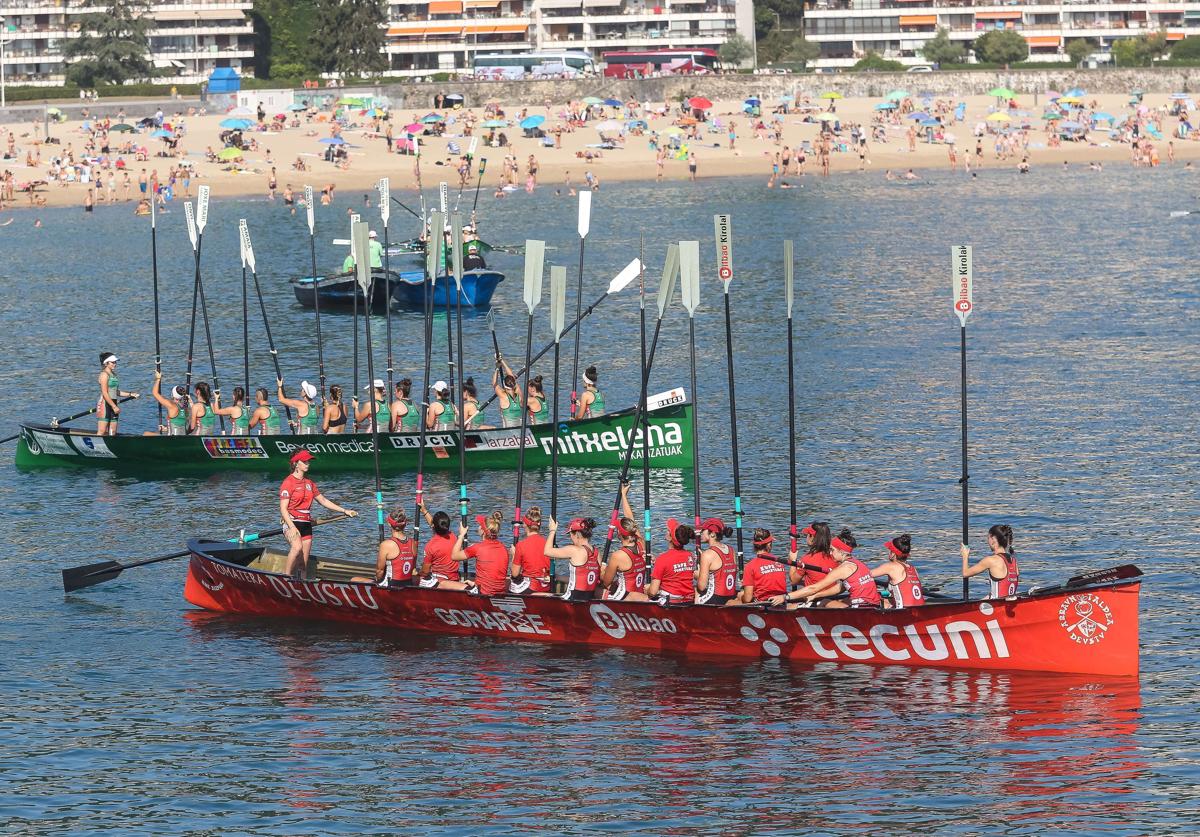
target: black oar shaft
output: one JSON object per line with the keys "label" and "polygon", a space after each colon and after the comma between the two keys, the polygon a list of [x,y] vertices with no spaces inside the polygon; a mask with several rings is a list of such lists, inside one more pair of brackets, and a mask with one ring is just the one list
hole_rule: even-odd
{"label": "black oar shaft", "polygon": [[700,525],[701,493],[700,461],[699,448],[699,399],[697,395],[697,380],[695,334],[695,319],[693,311],[689,317],[690,382],[693,404],[692,441],[694,486],[693,498],[694,502],[694,527],[697,531]]}
{"label": "black oar shaft", "polygon": [[[423,517],[422,511],[424,484],[424,474],[423,469],[427,435],[427,420],[424,399],[429,390],[432,359],[433,326],[432,319],[435,277],[431,274],[429,248],[434,246],[431,223],[431,231],[427,246],[426,257],[423,261],[424,341],[424,358],[422,388],[415,404],[410,403],[409,409],[417,409],[419,422],[419,445],[417,457],[417,470],[415,490],[414,543],[414,550],[418,549],[420,542],[420,528]],[[434,212],[434,220],[440,225],[440,215]],[[433,261],[436,266],[436,257]]]}
{"label": "black oar shaft", "polygon": [[[370,414],[369,423],[371,434],[375,484],[375,498],[379,541],[382,542],[386,536],[381,478],[379,439],[378,405],[374,383],[373,356],[371,333],[371,313],[368,305],[365,314],[365,333],[366,339],[368,376],[371,380],[370,393]],[[368,300],[373,294],[373,280],[368,286]]]}
{"label": "black oar shaft", "polygon": [[[961,404],[961,473],[962,517],[962,545],[969,545],[968,461],[967,387],[967,330],[964,322],[960,327],[960,382]],[[963,589],[962,593],[964,602],[969,598],[969,578],[964,577],[962,583]]]}
{"label": "black oar shaft", "polygon": [[[53,426],[57,427],[79,418],[91,415],[97,412],[98,407],[93,407],[87,410],[77,413],[62,419],[54,419]],[[22,434],[19,433],[0,439],[0,445],[19,438]],[[133,400],[134,396],[125,396],[116,400],[117,405],[130,400]]]}
{"label": "black oar shaft", "polygon": [[319,379],[321,390],[320,396],[322,401],[327,397],[326,378],[323,356],[323,341],[319,297],[319,278],[317,274],[317,266],[315,248],[315,232],[310,232],[310,249],[311,273],[314,284],[314,304],[318,358]]}
{"label": "black oar shaft", "polygon": [[[151,201],[152,214],[151,231],[153,293],[155,341],[155,372],[161,374],[161,356],[160,307],[157,256],[156,214],[154,201]],[[158,403],[158,426],[164,425],[163,405]]]}
{"label": "black oar shaft", "polygon": [[194,346],[199,298],[200,264],[203,236],[202,231],[197,237],[194,252],[194,269],[193,296],[191,310],[185,381],[185,388],[191,395],[194,358]]}
{"label": "black oar shaft", "polygon": [[390,398],[395,389],[391,304],[391,292],[392,288],[391,279],[389,250],[390,246],[389,226],[385,221],[384,226],[384,238],[383,261],[384,266],[385,310],[387,353],[387,385],[386,396]]}
{"label": "black oar shaft", "polygon": [[[213,392],[219,395],[221,389],[218,372],[215,362],[214,344],[212,336],[211,326],[207,308],[205,292],[199,269],[199,249],[197,249],[197,263],[196,286],[199,293],[200,305],[203,321],[210,365],[213,377]],[[218,415],[219,422],[223,433],[225,426],[224,415]]]}
{"label": "black oar shaft", "polygon": [[[790,531],[791,551],[797,551],[798,520],[798,505],[796,475],[796,443],[794,355],[793,320],[790,312],[787,321],[788,384],[789,468]],[[790,592],[790,575],[787,586]]]}
{"label": "black oar shaft", "polygon": [[[740,486],[740,475],[735,384],[735,375],[732,336],[731,309],[728,282],[724,294],[724,305],[726,340],[726,351],[731,444],[734,497],[734,518],[736,538],[738,575],[741,576],[744,564],[743,519],[742,500]],[[693,383],[693,397],[695,392]]]}
{"label": "black oar shaft", "polygon": [[[514,547],[519,539],[519,528],[522,517],[523,484],[525,457],[525,440],[529,419],[529,409],[528,405],[529,391],[527,382],[525,388],[520,390],[522,402],[521,407],[522,420],[521,425],[520,443],[518,451],[518,462],[513,529],[513,541]],[[532,365],[531,352],[534,320],[533,311],[530,310],[527,319],[526,362],[526,370]],[[555,441],[557,444],[557,436],[555,432]]]}
{"label": "black oar shaft", "polygon": [[391,196],[391,201],[398,205],[403,209],[411,214],[415,217],[424,222],[422,216],[407,206],[397,198]]}
{"label": "black oar shaft", "polygon": [[248,305],[248,292],[247,271],[245,263],[243,263],[241,276],[243,335],[244,391],[248,399],[251,393],[250,386],[249,352]]}
{"label": "black oar shaft", "polygon": [[[282,380],[282,372],[269,321],[261,288],[256,271],[252,271],[253,281],[268,343],[269,352],[272,359],[277,380]],[[291,408],[285,405],[285,409],[289,423],[292,421]],[[315,403],[311,408],[316,409]]]}
{"label": "black oar shaft", "polygon": [[[577,327],[574,337],[574,348],[571,381],[571,398],[570,405],[572,418],[576,416],[578,396],[578,370],[580,354],[582,329]],[[575,323],[580,322],[583,317],[582,310],[583,288],[584,255],[586,238],[581,236],[580,241],[578,265],[577,298],[577,313]]]}

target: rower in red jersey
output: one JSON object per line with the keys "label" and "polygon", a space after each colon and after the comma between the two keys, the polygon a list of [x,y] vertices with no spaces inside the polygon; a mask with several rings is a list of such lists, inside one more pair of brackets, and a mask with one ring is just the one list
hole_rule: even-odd
{"label": "rower in red jersey", "polygon": [[691,526],[679,523],[672,518],[667,520],[667,531],[670,548],[656,557],[646,593],[649,598],[663,604],[693,604],[695,599],[695,554],[688,549],[696,535]]}
{"label": "rower in red jersey", "polygon": [[962,572],[964,578],[968,578],[987,572],[991,584],[988,598],[1002,598],[1017,595],[1019,586],[1019,570],[1013,546],[1013,530],[1009,525],[998,524],[991,527],[988,532],[988,542],[992,554],[982,559],[973,566],[969,566],[970,549],[965,545],[961,546]]}
{"label": "rower in red jersey", "polygon": [[645,594],[646,574],[645,544],[634,518],[628,498],[629,482],[624,482],[621,487],[622,515],[616,518],[615,531],[620,540],[620,547],[611,553],[601,572],[600,584],[604,591],[603,598],[615,600],[644,601],[649,597]]}
{"label": "rower in red jersey", "polygon": [[778,594],[783,594],[787,588],[787,567],[769,551],[774,540],[770,531],[763,528],[754,529],[753,544],[756,553],[754,558],[746,564],[743,573],[740,601],[746,604],[765,601],[773,596],[778,598]]}
{"label": "rower in red jersey", "polygon": [[419,587],[451,590],[465,590],[471,587],[470,583],[460,580],[459,565],[453,558],[455,539],[450,533],[450,518],[446,512],[441,511],[431,514],[422,502],[420,509],[427,522],[432,527],[432,534],[425,546],[425,552],[420,571]]}
{"label": "rower in red jersey", "polygon": [[799,587],[815,584],[822,579],[837,566],[837,562],[830,553],[831,532],[828,523],[817,521],[805,527],[801,532],[806,538],[807,551],[801,556],[789,552],[789,557],[794,565],[789,571],[792,585]]}
{"label": "rower in red jersey", "polygon": [[540,507],[534,506],[527,510],[521,519],[527,535],[516,544],[510,570],[511,578],[509,584],[510,591],[516,593],[529,593],[537,595],[548,595],[551,591],[551,562],[545,555],[546,537],[540,534],[542,515]]}
{"label": "rower in red jersey", "polygon": [[696,604],[723,605],[737,598],[737,561],[734,549],[722,541],[734,532],[718,518],[709,518],[700,526],[699,535],[702,549],[696,568]]}
{"label": "rower in red jersey", "polygon": [[910,562],[911,544],[911,536],[904,534],[890,540],[884,545],[891,558],[870,572],[874,578],[887,578],[889,590],[889,598],[884,604],[891,609],[908,608],[926,604],[917,570]]}
{"label": "rower in red jersey", "polygon": [[325,498],[312,480],[306,477],[313,455],[307,450],[301,449],[291,457],[292,472],[281,483],[279,491],[279,508],[285,536],[290,546],[285,571],[294,578],[301,578],[307,566],[311,554],[312,538],[311,506],[314,501],[333,511],[352,517],[357,515],[356,511],[347,509]]}
{"label": "rower in red jersey", "polygon": [[[771,600],[772,606],[789,602],[802,601],[814,602],[820,599],[823,607],[836,608],[881,607],[881,597],[870,570],[852,554],[858,543],[849,529],[843,529],[831,542],[831,550],[834,558],[838,560],[838,566],[815,585],[806,586],[786,594],[774,596]],[[844,592],[849,596],[846,601],[829,598]]]}
{"label": "rower in red jersey", "polygon": [[460,525],[458,537],[454,545],[452,555],[454,562],[459,563],[475,558],[475,584],[481,595],[499,595],[507,593],[511,552],[499,540],[502,513],[494,512],[491,516],[477,515],[476,520],[480,541],[464,548],[467,527]]}
{"label": "rower in red jersey", "polygon": [[591,518],[576,518],[570,521],[567,527],[570,542],[562,547],[553,546],[558,525],[555,519],[551,516],[547,544],[543,553],[549,559],[565,559],[569,561],[569,572],[567,586],[562,598],[571,601],[587,601],[593,599],[601,576],[597,550],[589,543],[597,521]]}
{"label": "rower in red jersey", "polygon": [[415,542],[406,534],[407,518],[405,511],[401,507],[397,507],[385,518],[391,530],[391,536],[379,543],[376,570],[373,578],[359,577],[352,578],[351,582],[375,583],[383,587],[404,587],[413,586],[416,569],[416,553]]}

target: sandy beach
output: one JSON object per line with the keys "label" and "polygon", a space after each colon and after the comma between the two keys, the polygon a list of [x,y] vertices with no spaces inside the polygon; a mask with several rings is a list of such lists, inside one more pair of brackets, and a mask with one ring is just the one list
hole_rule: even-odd
{"label": "sandy beach", "polygon": [[[385,122],[378,122],[360,110],[342,111],[342,126],[328,112],[287,114],[286,122],[272,119],[243,133],[249,147],[238,161],[211,160],[207,152],[221,152],[224,113],[164,114],[164,120],[178,138],[173,149],[150,129],[107,135],[108,154],[103,154],[104,136],[96,129],[106,116],[117,124],[119,115],[97,105],[98,119],[69,121],[50,126],[56,144],[45,143],[41,123],[9,126],[0,134],[0,174],[11,173],[12,193],[1,208],[85,205],[91,188],[99,211],[138,202],[140,176],[168,186],[173,169],[177,175],[170,198],[193,197],[199,184],[211,185],[214,196],[268,195],[274,168],[275,198],[281,201],[289,184],[300,199],[304,183],[317,189],[361,193],[387,175],[393,189],[434,188],[442,180],[458,186],[461,155],[469,149],[470,134],[479,138],[467,188],[475,187],[480,157],[488,160],[479,205],[527,187],[531,155],[538,169],[533,191],[577,188],[617,180],[689,179],[693,162],[696,177],[755,176],[774,186],[793,186],[803,177],[821,176],[821,119],[840,129],[830,144],[829,173],[852,172],[878,178],[952,164],[967,177],[970,169],[1027,166],[1131,163],[1132,143],[1109,137],[1107,121],[1084,140],[1052,144],[1043,115],[1048,100],[1021,94],[1010,107],[989,96],[897,101],[895,111],[878,110],[884,99],[864,98],[830,100],[789,102],[789,113],[775,113],[780,101],[763,101],[760,118],[746,114],[741,101],[715,101],[693,138],[690,125],[679,126],[680,106],[648,101],[631,108],[594,107],[586,122],[571,121],[569,103],[506,107],[501,115],[480,108],[443,110],[446,121],[441,136],[419,136],[420,156],[388,152]],[[1199,143],[1173,137],[1179,119],[1167,112],[1175,104],[1166,94],[1149,94],[1141,104],[1140,119],[1141,148],[1148,163],[1177,164],[1200,157]],[[1138,112],[1124,95],[1087,96],[1065,119],[1106,112],[1118,121]],[[389,116],[394,138],[405,137],[404,128],[429,114],[396,108]],[[543,116],[550,146],[516,127],[522,116]],[[643,119],[644,129],[603,132],[616,146],[602,149],[600,123],[612,119],[623,128],[628,119]],[[506,120],[507,148],[485,144],[488,119]],[[945,128],[926,124],[940,140],[931,143],[913,115],[923,110],[942,119]],[[326,161],[324,154],[335,134],[347,143],[344,164]],[[977,141],[978,127],[1009,129],[1009,148],[999,148],[991,130]],[[851,135],[855,125],[862,126],[868,141],[861,148]],[[785,156],[792,162],[772,177]],[[506,157],[517,167],[506,174]],[[497,194],[503,178],[510,190]],[[192,176],[181,177],[185,162]],[[678,147],[669,147],[674,130]]]}

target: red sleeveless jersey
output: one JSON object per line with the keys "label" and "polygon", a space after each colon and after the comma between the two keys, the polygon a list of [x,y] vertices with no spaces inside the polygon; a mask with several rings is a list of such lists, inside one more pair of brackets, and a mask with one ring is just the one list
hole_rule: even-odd
{"label": "red sleeveless jersey", "polygon": [[1019,569],[1015,555],[1005,559],[1008,567],[1008,574],[1002,579],[996,579],[989,576],[991,583],[990,598],[1002,598],[1017,594],[1019,583]]}
{"label": "red sleeveless jersey", "polygon": [[901,563],[905,571],[905,578],[899,583],[889,581],[889,590],[895,608],[906,608],[925,604],[922,590],[918,573],[915,567],[906,563]]}
{"label": "red sleeveless jersey", "polygon": [[709,595],[713,595],[731,598],[737,594],[737,573],[736,556],[733,548],[723,543],[713,542],[708,548],[713,549],[721,558],[721,566],[710,573],[706,591]]}
{"label": "red sleeveless jersey", "polygon": [[287,500],[287,511],[295,522],[311,522],[311,504],[321,494],[314,482],[306,477],[299,479],[289,474],[280,485],[279,498]]}
{"label": "red sleeveless jersey", "polygon": [[803,555],[800,559],[801,563],[821,568],[821,570],[803,568],[800,582],[801,586],[813,585],[821,580],[837,566],[837,562],[830,554],[823,552],[813,552]]}
{"label": "red sleeveless jersey", "polygon": [[694,580],[695,558],[693,553],[684,549],[674,548],[666,551],[657,556],[652,571],[652,578],[660,581],[660,590],[676,601],[690,600],[694,599]]}
{"label": "red sleeveless jersey", "polygon": [[409,538],[402,540],[393,536],[391,540],[395,543],[398,549],[398,554],[389,561],[390,571],[390,581],[405,582],[411,581],[413,576],[416,556],[416,548],[413,540]]}
{"label": "red sleeveless jersey", "polygon": [[845,563],[851,565],[853,570],[850,576],[843,581],[844,588],[849,595],[850,605],[854,607],[873,606],[877,607],[881,605],[881,598],[874,579],[871,574],[869,568],[859,560],[851,556],[846,559]]}
{"label": "red sleeveless jersey", "polygon": [[605,598],[620,600],[630,593],[644,593],[646,572],[646,564],[644,555],[639,552],[636,547],[621,547],[621,551],[625,552],[630,558],[631,566],[629,570],[618,571],[614,577],[611,587],[606,593]]}
{"label": "red sleeveless jersey", "polygon": [[600,568],[597,551],[594,547],[586,545],[587,560],[581,567],[569,562],[569,575],[566,596],[574,592],[588,592],[596,589],[600,576]]}

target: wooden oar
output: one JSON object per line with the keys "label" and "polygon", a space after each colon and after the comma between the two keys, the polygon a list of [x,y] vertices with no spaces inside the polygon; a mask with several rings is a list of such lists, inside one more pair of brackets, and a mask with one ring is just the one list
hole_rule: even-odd
{"label": "wooden oar", "polygon": [[[322,405],[327,397],[325,368],[323,358],[323,339],[322,335],[318,287],[314,284],[314,311],[315,311],[320,390]],[[310,247],[311,269],[314,282],[318,284],[317,267],[315,249],[315,214],[313,192],[311,185],[304,185],[307,219],[310,236]],[[249,397],[249,389],[246,396]]]}
{"label": "wooden oar", "polygon": [[391,300],[390,245],[389,225],[390,213],[390,183],[388,177],[383,177],[378,181],[379,205],[384,237],[383,257],[385,293],[385,307],[387,358],[387,383],[386,396],[390,399],[395,390],[391,307]]}
{"label": "wooden oar", "polygon": [[[353,389],[352,408],[358,399],[359,387],[359,325],[358,320],[359,298],[359,289],[355,289],[353,296],[353,327],[352,350],[353,355],[352,368]],[[351,252],[356,266],[366,259],[369,266],[369,253],[360,253],[355,242],[354,230],[361,217],[356,214],[351,214]],[[356,414],[354,418],[356,432],[358,430]]]}
{"label": "wooden oar", "polygon": [[[215,362],[214,344],[200,267],[200,254],[203,234],[207,221],[210,187],[205,185],[199,187],[196,214],[194,222],[197,235],[194,242],[195,256],[194,297],[198,294],[213,381],[212,389],[214,400],[218,400],[221,392],[219,375]],[[192,346],[189,340],[189,350],[187,384],[189,391],[191,387]],[[189,225],[189,235],[193,221],[190,214],[190,204],[185,204],[185,212]],[[225,428],[224,415],[217,415],[218,420],[223,434]],[[193,305],[193,334],[194,332],[195,305]],[[207,409],[212,409],[211,405],[206,405]]]}
{"label": "wooden oar", "polygon": [[[591,190],[580,190],[579,195],[577,229],[580,241],[579,246],[577,295],[577,322],[582,319],[582,310],[585,240],[590,230]],[[573,419],[576,415],[578,395],[578,370],[582,329],[576,329],[574,344],[574,357],[572,369],[570,410]]]}
{"label": "wooden oar", "polygon": [[490,307],[485,317],[490,333],[493,344],[496,363],[497,379],[499,381],[503,374],[501,358],[502,358],[495,327],[495,309]]}
{"label": "wooden oar", "polygon": [[248,328],[248,285],[246,243],[248,239],[245,219],[239,219],[239,245],[241,265],[241,284],[243,337],[244,391],[248,402],[253,392],[250,387],[249,339]]}
{"label": "wooden oar", "polygon": [[[967,320],[973,307],[972,251],[970,246],[958,245],[951,249],[954,308],[960,322],[960,349],[961,435],[961,477],[959,481],[962,495],[962,546],[969,546],[968,462],[967,399]],[[962,577],[962,598],[966,601],[969,597],[969,578]]]}
{"label": "wooden oar", "polygon": [[478,176],[473,205],[471,213],[472,220],[474,220],[478,202],[480,188],[487,162],[487,158],[480,158],[480,162],[478,172]]}
{"label": "wooden oar", "polygon": [[1026,595],[1045,595],[1080,587],[1104,584],[1116,581],[1140,577],[1144,575],[1137,566],[1129,564],[1104,569],[1091,571],[1070,578],[1064,583],[1043,588],[1032,587],[1028,590]]}
{"label": "wooden oar", "polygon": [[[61,570],[64,592],[69,593],[114,579],[125,570],[187,556],[191,553],[188,549],[140,561],[124,564],[114,561],[107,561]],[[229,539],[229,543],[248,543],[258,540],[283,534],[284,529],[276,529],[256,534],[243,534],[236,538]],[[346,514],[333,517],[311,523],[314,528],[329,523],[349,518]]]}
{"label": "wooden oar", "polygon": [[407,206],[398,199],[394,197],[390,197],[390,201],[398,205],[416,218],[424,223],[424,218],[419,214]]}
{"label": "wooden oar", "polygon": [[[369,422],[372,444],[375,484],[375,500],[379,541],[382,542],[386,536],[384,507],[382,493],[380,462],[378,408],[373,365],[373,350],[371,334],[371,308],[369,302],[365,307],[365,329],[368,377],[371,383],[369,390],[370,402],[370,413]],[[373,293],[373,273],[369,255],[370,249],[369,224],[364,221],[356,221],[352,227],[352,236],[359,254],[364,257],[356,260],[357,282],[363,293],[366,300],[370,300]]]}
{"label": "wooden oar", "polygon": [[697,395],[697,383],[695,333],[695,312],[699,304],[699,241],[681,241],[679,245],[679,252],[682,302],[689,315],[689,341],[690,381],[693,412],[692,440],[694,485],[694,529],[698,532],[701,520],[700,512],[702,489],[700,477],[699,436],[699,399]]}
{"label": "wooden oar", "polygon": [[[798,549],[798,507],[796,469],[796,445],[794,353],[793,323],[794,275],[793,242],[789,239],[784,241],[785,296],[787,316],[788,393],[789,443],[789,474],[790,518],[789,528],[791,551],[795,553]],[[784,582],[787,592],[791,591],[790,573]]]}
{"label": "wooden oar", "polygon": [[[642,468],[643,494],[643,547],[646,555],[652,555],[651,542],[651,499],[649,429],[648,411],[644,410],[642,416]],[[647,341],[645,303],[646,298],[643,237],[639,235],[639,259],[642,263],[642,268],[639,272],[639,311],[640,357],[641,368],[645,369],[647,365]],[[646,393],[641,394],[644,402]]]}
{"label": "wooden oar", "polygon": [[[50,423],[52,427],[56,428],[68,422],[91,415],[97,412],[98,405],[84,411],[82,411],[62,419],[53,418]],[[19,433],[0,439],[0,445],[19,438],[21,434]],[[120,404],[130,400],[134,400],[137,396],[131,395],[116,399],[116,403]]]}
{"label": "wooden oar", "polygon": [[[160,308],[159,301],[159,290],[157,256],[156,216],[156,200],[151,200],[151,234],[154,318],[155,340],[155,372],[161,374]],[[164,426],[163,405],[158,403],[158,426]]]}
{"label": "wooden oar", "polygon": [[[554,338],[552,423],[553,427],[551,453],[551,518],[557,520],[558,498],[558,461],[559,451],[558,434],[560,403],[560,345],[565,321],[566,289],[566,266],[552,265],[551,270],[550,301],[550,314],[551,330]],[[551,558],[550,577],[554,578],[553,561]],[[555,540],[551,545],[556,546],[556,531]]]}
{"label": "wooden oar", "polygon": [[[420,525],[423,518],[421,511],[423,503],[423,468],[425,455],[427,431],[425,396],[429,393],[432,356],[432,316],[434,288],[434,279],[438,258],[438,247],[433,245],[431,232],[424,259],[424,342],[425,348],[423,378],[421,393],[412,407],[419,410],[419,446],[417,456],[417,470],[415,490],[414,536],[414,551],[420,545]],[[434,211],[431,216],[431,230],[436,229],[440,232],[443,221],[441,213]]]}
{"label": "wooden oar", "polygon": [[[277,350],[274,343],[263,296],[257,274],[255,257],[246,220],[242,219],[239,225],[244,264],[248,264],[251,272],[265,331],[268,341],[269,352],[272,358],[277,381],[282,379],[282,373]],[[289,424],[292,420],[291,408],[285,405],[285,410]],[[247,398],[249,398],[249,389],[247,389]],[[312,409],[317,409],[315,403]]]}
{"label": "wooden oar", "polygon": [[[527,240],[526,244],[523,297],[527,312],[526,369],[531,366],[534,312],[541,300],[544,268],[544,241]],[[522,514],[522,502],[526,439],[529,417],[528,401],[529,397],[528,378],[525,387],[521,392],[522,401],[520,435],[513,526],[513,546],[515,547],[519,539]]]}
{"label": "wooden oar", "polygon": [[[732,258],[732,235],[729,215],[714,215],[714,227],[718,277],[723,284],[723,291],[725,322],[727,371],[734,498],[734,517],[737,551],[736,557],[738,576],[742,575],[744,564],[743,513],[740,486],[739,448],[738,444],[734,362],[732,336],[731,310],[729,287],[733,277]],[[698,400],[693,389],[693,402]]]}
{"label": "wooden oar", "polygon": [[[461,375],[464,368],[464,345],[462,325],[463,225],[461,215],[456,211],[451,218],[451,240],[453,251],[451,261],[456,292],[455,315],[458,350],[458,367]],[[459,501],[460,522],[463,527],[467,526],[469,507],[466,477],[466,435],[464,377],[451,395],[452,401],[457,392],[458,426]],[[467,567],[464,563],[464,578]],[[451,315],[447,308],[447,319]]]}
{"label": "wooden oar", "polygon": [[[450,292],[451,256],[445,244],[445,229],[438,229],[437,234],[438,250],[442,257],[439,266],[439,275],[444,271],[447,278],[446,287],[446,336],[447,346],[448,380],[451,393],[455,392],[456,380],[456,365],[454,348],[453,325]],[[444,181],[439,184],[439,205],[447,226],[450,222],[448,194],[448,184]]]}

